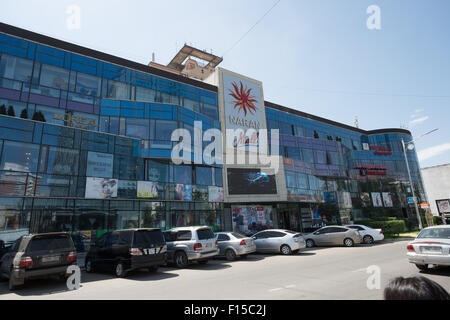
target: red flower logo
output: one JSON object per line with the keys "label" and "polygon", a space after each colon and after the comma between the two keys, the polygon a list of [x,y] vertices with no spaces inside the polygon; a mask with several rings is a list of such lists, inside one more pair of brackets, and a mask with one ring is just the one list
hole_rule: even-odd
{"label": "red flower logo", "polygon": [[257,108],[254,103],[258,102],[251,94],[252,89],[248,89],[246,85],[245,88],[240,80],[240,88],[234,81],[232,84],[234,90],[229,89],[229,94],[236,100],[231,102],[235,104],[234,109],[239,107],[239,111],[243,110],[246,117],[247,112],[254,114]]}

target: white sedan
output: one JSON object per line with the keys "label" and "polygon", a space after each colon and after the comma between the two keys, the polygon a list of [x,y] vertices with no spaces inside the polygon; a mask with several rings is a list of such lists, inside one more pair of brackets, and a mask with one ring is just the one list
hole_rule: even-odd
{"label": "white sedan", "polygon": [[450,225],[441,226],[428,227],[422,230],[414,241],[410,242],[407,247],[407,255],[409,262],[414,264],[421,270],[427,270],[429,265],[444,266],[450,266]]}
{"label": "white sedan", "polygon": [[368,227],[364,225],[358,225],[352,224],[354,225],[346,225],[346,227],[351,228],[356,230],[360,233],[363,240],[363,243],[368,244],[372,244],[376,241],[380,241],[384,240],[384,235],[382,231],[382,229],[375,229]]}

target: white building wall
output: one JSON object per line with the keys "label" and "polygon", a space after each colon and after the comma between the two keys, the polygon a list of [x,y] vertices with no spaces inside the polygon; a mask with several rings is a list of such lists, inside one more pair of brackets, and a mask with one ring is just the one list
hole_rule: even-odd
{"label": "white building wall", "polygon": [[436,200],[450,199],[450,164],[445,164],[447,165],[436,166],[422,169],[421,171],[424,183],[425,188],[432,213],[434,215],[440,215],[436,204]]}

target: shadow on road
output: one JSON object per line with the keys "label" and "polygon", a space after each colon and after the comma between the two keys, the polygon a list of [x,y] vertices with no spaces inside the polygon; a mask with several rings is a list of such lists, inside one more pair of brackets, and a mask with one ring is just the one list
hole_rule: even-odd
{"label": "shadow on road", "polygon": [[450,267],[446,267],[442,266],[443,267],[434,267],[424,271],[420,271],[420,274],[429,275],[444,276],[449,277],[450,275]]}
{"label": "shadow on road", "polygon": [[[55,277],[50,277],[46,279],[37,279],[27,280],[22,288],[13,291],[9,291],[8,286],[8,281],[0,282],[0,295],[5,294],[14,293],[20,296],[37,296],[48,295],[67,292],[69,291],[67,287],[66,282]],[[180,276],[177,274],[163,272],[163,270],[155,272],[150,272],[142,270],[134,270],[127,275],[126,280],[152,282],[176,277]],[[84,284],[92,282],[116,279],[112,272],[91,273],[81,272],[81,282],[80,287],[82,288]]]}

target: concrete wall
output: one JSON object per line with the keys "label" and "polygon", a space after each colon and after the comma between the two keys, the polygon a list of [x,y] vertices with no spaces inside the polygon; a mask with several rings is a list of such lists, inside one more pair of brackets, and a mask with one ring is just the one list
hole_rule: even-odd
{"label": "concrete wall", "polygon": [[450,199],[450,164],[443,165],[421,169],[421,173],[423,178],[425,188],[433,215],[439,215],[438,208],[437,210],[436,200]]}

